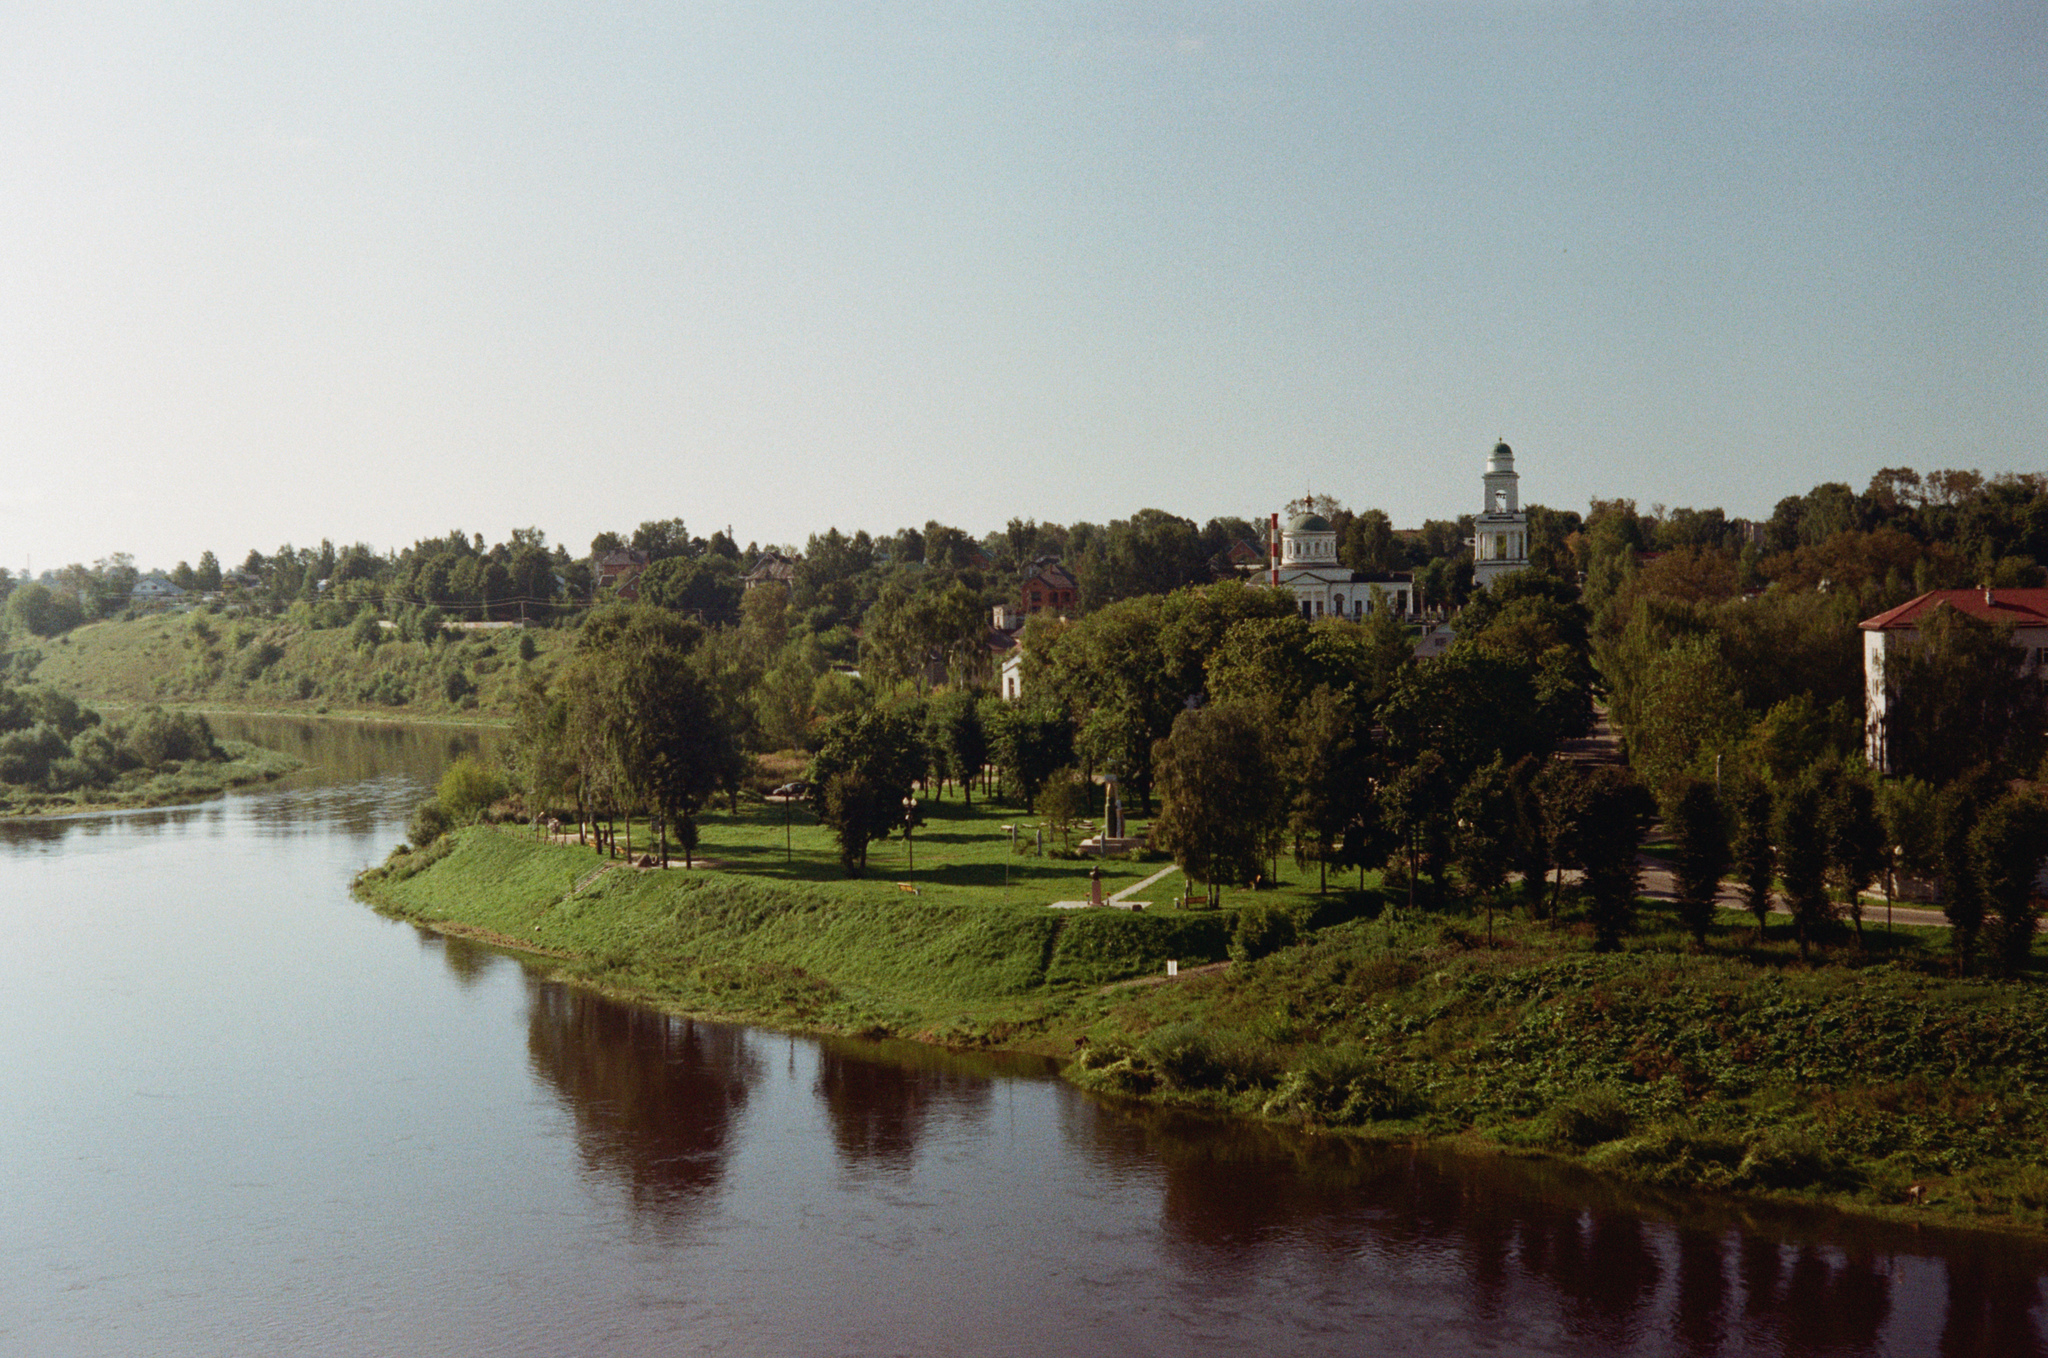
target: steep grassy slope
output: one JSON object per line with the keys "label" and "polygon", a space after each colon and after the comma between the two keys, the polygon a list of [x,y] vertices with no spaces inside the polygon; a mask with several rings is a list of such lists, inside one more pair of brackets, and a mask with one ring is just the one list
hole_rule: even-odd
{"label": "steep grassy slope", "polygon": [[[548,674],[573,644],[573,634],[542,629],[445,635],[431,643],[386,640],[371,648],[353,644],[348,629],[316,629],[294,619],[240,619],[193,613],[91,623],[57,638],[20,647],[39,656],[31,677],[89,701],[120,703],[170,702],[220,706],[504,720],[510,714],[522,669]],[[533,658],[521,659],[522,637]]]}

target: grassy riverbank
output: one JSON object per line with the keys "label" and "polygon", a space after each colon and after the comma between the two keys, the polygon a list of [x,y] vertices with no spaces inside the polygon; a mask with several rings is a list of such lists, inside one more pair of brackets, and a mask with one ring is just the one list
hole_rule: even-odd
{"label": "grassy riverbank", "polygon": [[45,816],[187,804],[222,795],[229,790],[275,779],[302,767],[300,759],[243,741],[223,740],[217,743],[225,758],[218,761],[193,761],[152,769],[138,769],[122,775],[113,785],[81,788],[62,793],[28,789],[0,782],[0,817]]}
{"label": "grassy riverbank", "polygon": [[508,720],[524,673],[547,675],[574,644],[574,632],[544,629],[442,634],[429,643],[390,636],[373,646],[358,645],[347,628],[314,628],[307,617],[252,619],[194,613],[92,622],[50,640],[16,639],[16,651],[34,662],[30,677],[91,703],[161,703],[251,710],[369,715],[383,718]]}
{"label": "grassy riverbank", "polygon": [[[476,828],[366,875],[361,893],[387,913],[545,955],[565,977],[672,1010],[813,1030],[901,1035],[956,1046],[1006,1046],[1073,1058],[1069,1078],[1100,1092],[1371,1137],[1426,1138],[1574,1159],[1629,1179],[1689,1189],[1785,1195],[1875,1212],[2041,1229],[2048,1220],[2048,995],[2037,980],[1950,979],[1942,930],[1871,931],[1866,950],[1845,938],[1808,966],[1780,936],[1758,945],[1752,920],[1727,914],[1700,955],[1651,907],[1627,952],[1599,956],[1582,928],[1500,917],[1489,942],[1483,918],[1390,910],[1376,889],[1318,895],[1312,878],[1257,895],[1229,893],[1222,913],[1175,909],[1176,876],[1145,889],[1150,911],[1049,911],[1048,902],[1085,898],[1088,863],[1011,856],[1002,810],[940,802],[908,857],[900,841],[877,847],[870,879],[840,879],[828,838],[801,813],[756,806],[706,817],[703,851],[717,868],[644,872],[513,829]],[[1190,966],[1223,958],[1240,908],[1281,904],[1301,925],[1303,940],[1263,958],[1165,983],[1166,959]],[[1105,894],[1138,882],[1159,864],[1105,864]]]}

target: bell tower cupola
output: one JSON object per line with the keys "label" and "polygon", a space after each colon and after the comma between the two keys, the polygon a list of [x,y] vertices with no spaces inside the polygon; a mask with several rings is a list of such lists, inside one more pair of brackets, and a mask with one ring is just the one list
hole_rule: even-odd
{"label": "bell tower cupola", "polygon": [[1484,589],[1496,578],[1528,567],[1527,515],[1519,509],[1518,474],[1515,470],[1513,449],[1503,441],[1497,441],[1487,458],[1483,481],[1484,504],[1481,513],[1474,517],[1474,585]]}

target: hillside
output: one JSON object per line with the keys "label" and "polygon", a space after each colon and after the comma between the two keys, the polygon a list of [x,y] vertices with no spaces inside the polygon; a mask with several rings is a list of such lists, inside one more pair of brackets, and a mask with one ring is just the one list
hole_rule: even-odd
{"label": "hillside", "polygon": [[17,656],[35,660],[30,677],[87,701],[118,704],[173,703],[208,706],[489,720],[509,719],[523,674],[549,676],[574,642],[574,633],[540,629],[466,634],[447,632],[430,642],[386,638],[374,646],[359,645],[348,629],[317,629],[291,617],[257,620],[192,613],[90,623],[52,639],[17,645]]}

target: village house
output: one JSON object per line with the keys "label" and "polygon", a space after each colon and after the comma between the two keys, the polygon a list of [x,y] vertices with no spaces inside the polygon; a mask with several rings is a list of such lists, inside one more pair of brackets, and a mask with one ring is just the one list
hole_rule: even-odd
{"label": "village house", "polygon": [[1885,674],[1891,657],[1917,643],[1921,625],[1934,609],[1945,604],[1971,619],[2009,626],[2017,672],[2039,675],[2048,656],[2048,588],[2012,589],[1976,588],[1932,591],[1859,623],[1864,638],[1865,718],[1866,759],[1880,773],[1891,774],[1888,732],[1891,719],[1891,695]]}
{"label": "village house", "polygon": [[610,590],[623,600],[637,600],[637,578],[648,566],[650,558],[646,552],[630,549],[616,549],[601,556],[597,562],[597,586],[600,593]]}
{"label": "village house", "polygon": [[1048,609],[1057,612],[1070,612],[1077,607],[1078,589],[1076,580],[1056,558],[1045,556],[1031,562],[1020,588],[1020,612],[1027,616]]}
{"label": "village house", "polygon": [[750,591],[763,583],[780,583],[786,590],[793,589],[795,570],[800,561],[799,557],[791,556],[772,550],[763,552],[749,571],[741,577],[743,591]]}
{"label": "village house", "polygon": [[138,605],[154,605],[175,603],[187,597],[188,592],[160,573],[153,573],[139,579],[131,589],[131,602]]}

